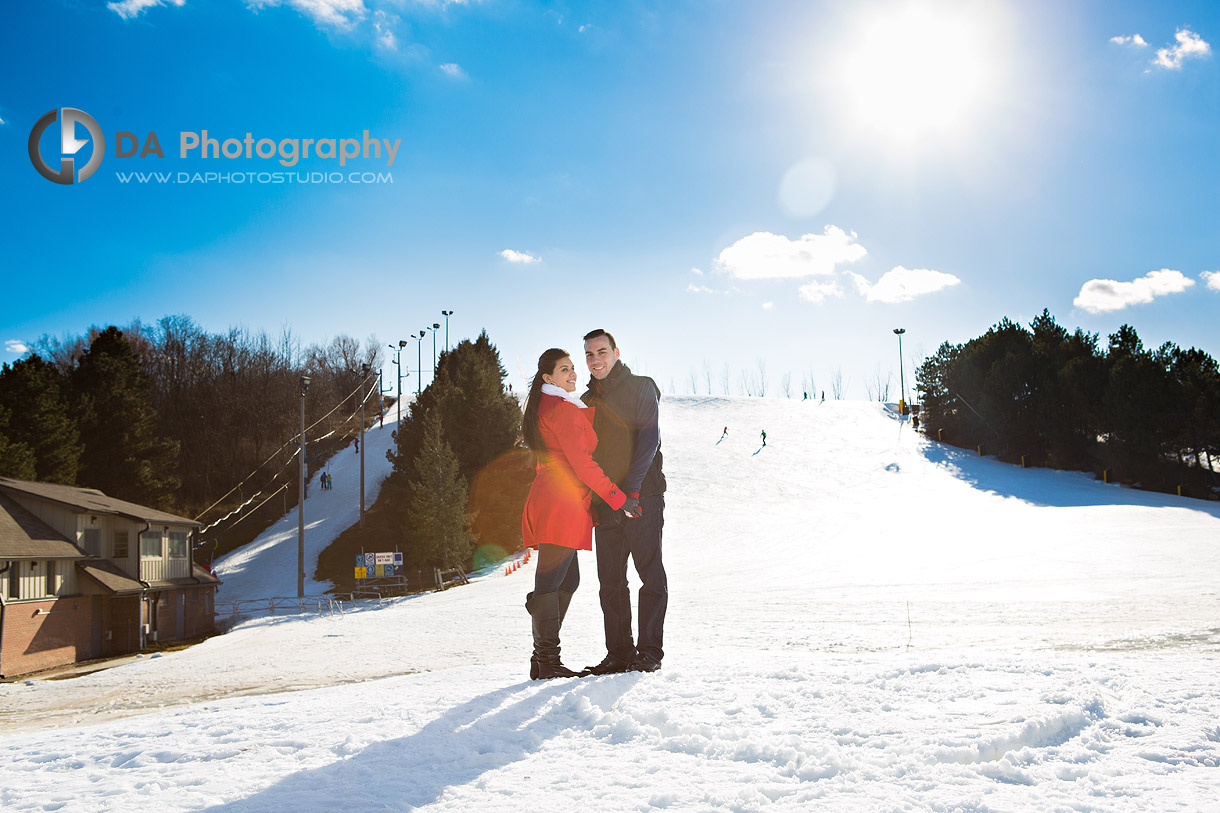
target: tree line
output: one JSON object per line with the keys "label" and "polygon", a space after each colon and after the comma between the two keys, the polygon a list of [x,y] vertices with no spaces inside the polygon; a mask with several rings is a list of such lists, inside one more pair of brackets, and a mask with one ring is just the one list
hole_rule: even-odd
{"label": "tree line", "polygon": [[917,385],[922,395],[922,416],[928,435],[971,449],[981,445],[985,452],[1016,463],[1024,456],[1027,464],[1105,473],[1110,480],[1137,483],[1146,488],[1169,491],[1180,485],[1192,496],[1214,496],[1220,481],[1214,468],[1220,453],[1220,373],[1216,361],[1205,352],[1166,343],[1154,350],[1145,347],[1133,326],[1122,325],[1102,348],[1098,335],[1078,329],[1070,333],[1045,310],[1026,327],[1005,318],[984,335],[961,344],[945,343],[917,369]]}
{"label": "tree line", "polygon": [[395,434],[396,447],[386,454],[394,467],[367,515],[365,528],[354,527],[339,536],[319,557],[318,578],[335,581],[337,590],[352,589],[354,555],[363,552],[402,551],[409,568],[467,568],[498,560],[521,546],[521,513],[533,476],[532,455],[519,445],[522,411],[518,399],[504,387],[505,372],[498,351],[484,330],[476,340],[464,340],[440,355],[433,382],[414,400]]}
{"label": "tree line", "polygon": [[[222,552],[248,540],[295,502],[297,471],[293,465],[300,422],[299,376],[307,373],[313,379],[305,400],[308,425],[340,406],[306,437],[326,439],[309,449],[311,465],[317,467],[323,454],[349,442],[360,426],[351,417],[358,407],[360,386],[376,387],[375,377],[364,381],[363,366],[380,367],[380,343],[372,336],[365,344],[342,334],[326,344],[305,346],[286,328],[277,336],[235,328],[221,334],[208,333],[187,316],[168,316],[151,325],[92,327],[84,335],[39,338],[25,357],[0,369],[0,475],[98,489],[108,495],[188,516],[206,523],[235,511],[233,517],[205,534]],[[280,492],[284,495],[254,517],[252,495]]]}

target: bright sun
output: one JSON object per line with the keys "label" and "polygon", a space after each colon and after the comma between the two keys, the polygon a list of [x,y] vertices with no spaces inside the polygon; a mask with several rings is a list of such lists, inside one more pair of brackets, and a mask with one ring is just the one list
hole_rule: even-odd
{"label": "bright sun", "polygon": [[948,8],[922,3],[911,3],[879,12],[862,23],[840,66],[848,105],[857,123],[890,137],[904,141],[959,133],[983,98],[989,83],[989,57],[984,40],[987,27],[982,20],[965,13],[978,5],[954,4]]}

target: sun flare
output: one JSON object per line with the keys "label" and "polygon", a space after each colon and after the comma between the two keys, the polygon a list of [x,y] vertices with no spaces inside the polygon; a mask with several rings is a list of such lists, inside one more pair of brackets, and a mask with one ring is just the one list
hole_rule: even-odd
{"label": "sun flare", "polygon": [[963,6],[944,8],[927,4],[909,4],[879,12],[862,23],[842,62],[844,90],[856,123],[874,131],[902,140],[955,133],[966,124],[986,93],[990,71],[983,21],[966,13]]}

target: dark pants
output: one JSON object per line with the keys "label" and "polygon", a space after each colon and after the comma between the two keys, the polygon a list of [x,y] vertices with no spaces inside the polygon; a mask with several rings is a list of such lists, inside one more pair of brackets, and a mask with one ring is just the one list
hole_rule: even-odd
{"label": "dark pants", "polygon": [[[666,574],[662,562],[661,549],[664,503],[663,494],[641,498],[643,516],[637,519],[622,519],[621,523],[606,520],[597,526],[595,548],[608,653],[621,660],[632,662],[638,653],[660,661],[663,657],[663,629],[668,599]],[[632,637],[632,609],[626,574],[627,557],[630,556],[642,583],[638,598],[639,621],[638,651]]]}
{"label": "dark pants", "polygon": [[540,594],[562,591],[572,594],[576,591],[580,581],[579,568],[575,549],[551,544],[539,544],[538,549],[538,558],[535,577],[535,593]]}

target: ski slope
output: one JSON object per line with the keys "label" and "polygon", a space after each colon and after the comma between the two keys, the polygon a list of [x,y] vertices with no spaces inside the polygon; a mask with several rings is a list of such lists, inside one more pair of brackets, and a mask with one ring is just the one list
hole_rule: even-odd
{"label": "ski slope", "polygon": [[[521,603],[532,581],[532,565],[507,576],[497,567],[460,589],[363,607],[338,617],[258,617],[191,649],[70,680],[0,684],[0,810],[167,811],[399,810],[965,810],[1220,811],[1220,506],[1102,484],[1076,473],[1026,470],[928,442],[874,404],[676,396],[661,403],[667,478],[665,557],[671,586],[665,664],[661,672],[542,682],[528,681],[529,623]],[[564,658],[573,667],[595,662],[603,655],[594,559],[582,553],[583,578],[563,630]],[[349,479],[336,473],[336,500]]]}
{"label": "ski slope", "polygon": [[[212,567],[223,583],[216,596],[216,602],[232,602],[247,599],[297,596],[298,537],[300,525],[298,510],[294,508],[250,543],[218,559]],[[321,583],[314,579],[319,554],[344,531],[359,521],[360,497],[360,453],[351,444],[332,456],[309,480],[304,505],[305,522],[304,551],[306,595],[320,595],[332,586],[329,582]],[[386,454],[392,446],[398,411],[390,409],[381,427],[376,425],[365,431],[365,510],[375,502],[382,482],[393,470]],[[323,490],[319,485],[323,471],[333,478],[333,489]]]}

